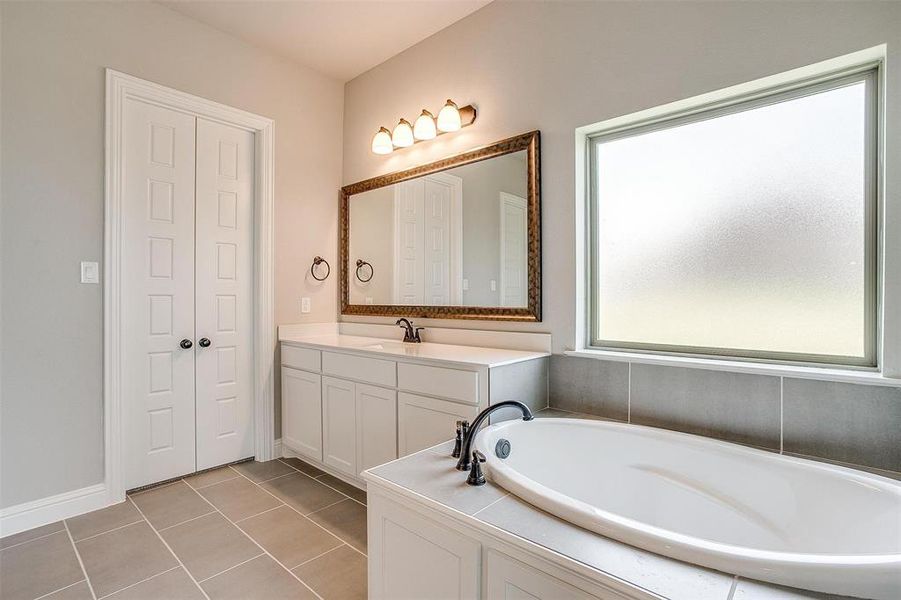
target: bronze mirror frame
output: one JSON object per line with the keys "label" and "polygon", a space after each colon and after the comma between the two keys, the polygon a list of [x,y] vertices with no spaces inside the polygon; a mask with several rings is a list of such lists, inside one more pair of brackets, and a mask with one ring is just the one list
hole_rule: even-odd
{"label": "bronze mirror frame", "polygon": [[[496,320],[530,322],[541,322],[541,256],[540,171],[540,132],[536,130],[506,139],[493,144],[434,162],[409,169],[380,176],[345,186],[341,190],[340,200],[339,253],[341,309],[341,315],[398,316],[423,318]],[[374,305],[349,304],[350,285],[349,256],[349,201],[351,196],[422,176],[512,153],[527,150],[527,170],[528,292],[528,305],[523,307],[436,306],[406,305]]]}

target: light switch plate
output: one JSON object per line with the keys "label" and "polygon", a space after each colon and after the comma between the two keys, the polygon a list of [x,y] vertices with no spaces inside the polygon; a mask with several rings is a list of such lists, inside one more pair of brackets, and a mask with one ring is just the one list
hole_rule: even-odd
{"label": "light switch plate", "polygon": [[81,284],[99,284],[99,262],[83,261],[80,263],[81,279]]}
{"label": "light switch plate", "polygon": [[311,297],[301,297],[301,313],[311,313]]}

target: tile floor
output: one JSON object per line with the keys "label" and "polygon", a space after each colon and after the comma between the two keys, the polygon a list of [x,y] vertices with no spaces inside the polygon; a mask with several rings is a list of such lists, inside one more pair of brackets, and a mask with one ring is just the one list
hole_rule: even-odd
{"label": "tile floor", "polygon": [[299,599],[350,600],[366,598],[366,493],[294,457],[261,463],[249,462],[210,471],[128,496],[125,503],[0,539],[0,597],[4,600],[140,600]]}

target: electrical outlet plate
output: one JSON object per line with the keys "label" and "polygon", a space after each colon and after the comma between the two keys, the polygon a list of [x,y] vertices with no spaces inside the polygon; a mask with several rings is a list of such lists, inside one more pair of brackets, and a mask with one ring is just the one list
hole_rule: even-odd
{"label": "electrical outlet plate", "polygon": [[99,263],[91,261],[83,261],[80,263],[81,281],[82,284],[99,284]]}
{"label": "electrical outlet plate", "polygon": [[311,301],[310,297],[301,297],[301,313],[307,313],[311,312]]}

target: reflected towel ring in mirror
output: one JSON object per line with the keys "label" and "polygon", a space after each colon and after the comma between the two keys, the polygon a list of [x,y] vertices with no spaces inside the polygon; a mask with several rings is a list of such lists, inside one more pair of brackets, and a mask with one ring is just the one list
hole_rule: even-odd
{"label": "reflected towel ring in mirror", "polygon": [[[316,256],[313,260],[310,270],[312,277],[318,281],[323,281],[329,277],[330,273],[330,266],[328,262],[320,256]],[[325,275],[321,278],[316,275],[315,268],[324,262],[327,269]]]}
{"label": "reflected towel ring in mirror", "polygon": [[[360,282],[365,283],[370,281],[374,275],[374,269],[372,265],[368,262],[361,259],[356,260],[356,277]],[[369,268],[369,277],[364,279],[360,274],[360,269],[366,266],[370,267]]]}

